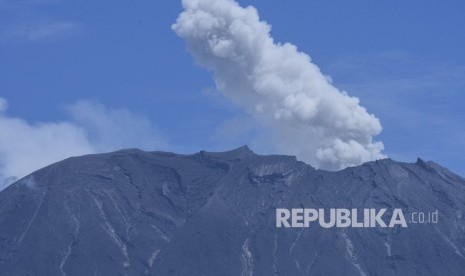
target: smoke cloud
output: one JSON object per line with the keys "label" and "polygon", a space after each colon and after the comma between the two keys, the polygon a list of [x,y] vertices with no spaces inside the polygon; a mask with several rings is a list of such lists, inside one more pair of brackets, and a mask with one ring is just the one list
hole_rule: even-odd
{"label": "smoke cloud", "polygon": [[182,4],[184,9],[172,27],[177,34],[186,41],[189,50],[199,64],[213,71],[217,89],[235,104],[243,108],[252,116],[260,121],[272,134],[270,138],[276,150],[283,153],[296,155],[300,159],[320,168],[334,170],[356,165],[368,161],[383,158],[383,144],[372,139],[382,131],[380,121],[359,104],[359,99],[348,95],[345,91],[339,91],[311,60],[310,56],[300,51],[290,43],[276,43],[270,35],[270,25],[260,20],[256,9],[251,6],[244,8],[232,0],[183,0]]}
{"label": "smoke cloud", "polygon": [[0,190],[22,177],[34,171],[52,163],[73,156],[110,151],[130,147],[138,147],[144,149],[164,149],[168,146],[157,129],[145,118],[132,113],[125,109],[110,109],[101,104],[88,101],[80,101],[68,107],[67,110],[71,117],[69,121],[32,123],[20,118],[9,117],[7,113],[7,100],[0,98]]}

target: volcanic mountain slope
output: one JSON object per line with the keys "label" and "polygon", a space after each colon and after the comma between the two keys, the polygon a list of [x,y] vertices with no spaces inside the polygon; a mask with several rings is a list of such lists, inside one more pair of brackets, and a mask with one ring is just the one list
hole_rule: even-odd
{"label": "volcanic mountain slope", "polygon": [[[245,275],[465,275],[465,180],[434,163],[419,160],[413,164],[401,163],[386,159],[335,172],[317,170],[289,156],[263,156],[254,154],[246,146],[232,151],[220,153],[202,152],[190,155],[132,150],[70,158],[46,167],[15,183],[0,193],[0,275]],[[323,228],[316,224],[307,228],[276,228],[276,208],[401,208],[406,214],[416,211],[439,211],[438,224],[408,224],[408,228]]]}

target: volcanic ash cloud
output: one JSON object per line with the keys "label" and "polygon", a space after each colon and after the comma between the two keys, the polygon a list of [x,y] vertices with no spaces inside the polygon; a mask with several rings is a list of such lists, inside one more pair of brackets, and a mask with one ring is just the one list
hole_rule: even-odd
{"label": "volcanic ash cloud", "polygon": [[367,161],[384,158],[382,142],[373,141],[373,137],[380,133],[382,129],[379,120],[360,105],[358,98],[350,96],[332,85],[330,78],[321,73],[319,67],[312,62],[310,56],[298,50],[295,45],[288,43],[276,43],[270,35],[270,25],[260,20],[255,7],[244,8],[234,1],[228,0],[183,0],[183,9],[172,29],[186,41],[189,50],[199,64],[212,71],[217,88],[227,98],[244,109],[270,131],[271,135],[270,139],[275,149],[281,153],[292,154],[318,168],[334,170],[356,165]]}

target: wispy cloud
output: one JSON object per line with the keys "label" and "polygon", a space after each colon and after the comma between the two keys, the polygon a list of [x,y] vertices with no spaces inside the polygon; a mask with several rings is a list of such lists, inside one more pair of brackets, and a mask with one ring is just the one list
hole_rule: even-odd
{"label": "wispy cloud", "polygon": [[87,100],[81,100],[65,108],[71,116],[71,122],[85,130],[89,142],[96,151],[110,151],[123,148],[137,147],[145,150],[166,149],[168,146],[166,140],[159,129],[147,118],[124,108],[110,108],[100,103]]}
{"label": "wispy cloud", "polygon": [[76,34],[81,30],[83,26],[81,24],[73,22],[51,22],[47,23],[27,23],[12,25],[4,28],[1,33],[2,40],[24,40],[29,41],[50,40],[57,39]]}
{"label": "wispy cloud", "polygon": [[0,9],[17,9],[28,8],[32,6],[38,5],[42,5],[53,4],[61,2],[61,0],[0,0]]}
{"label": "wispy cloud", "polygon": [[[410,53],[398,51],[390,51],[381,53],[360,55],[341,58],[325,67],[334,77],[335,82],[339,85],[356,93],[369,107],[385,114],[380,117],[402,116],[398,111],[405,109],[406,112],[415,112],[422,116],[443,117],[457,110],[459,106],[457,99],[463,97],[463,90],[465,86],[465,65],[419,59]],[[406,121],[400,121],[399,124],[410,123]],[[392,112],[392,107],[396,107],[396,112]],[[414,118],[409,116],[410,121]]]}
{"label": "wispy cloud", "polygon": [[166,150],[168,146],[162,134],[147,118],[122,108],[109,108],[99,103],[88,101],[80,101],[67,107],[71,119],[57,122],[31,123],[21,118],[11,117],[7,114],[7,101],[0,97],[0,191],[3,185],[7,185],[16,179],[24,176],[42,167],[65,158],[72,156],[109,151],[125,148],[132,148],[136,147],[148,150]]}
{"label": "wispy cloud", "polygon": [[0,27],[0,42],[21,42],[52,41],[78,34],[83,28],[83,24],[72,20],[63,19],[61,13],[59,18],[52,12],[54,7],[61,4],[62,0],[0,0],[0,11],[2,15]]}
{"label": "wispy cloud", "polygon": [[345,89],[352,91],[362,99],[363,104],[374,110],[381,119],[386,130],[382,135],[390,156],[399,160],[410,161],[419,156],[439,162],[463,174],[465,170],[460,166],[465,160],[462,153],[465,149],[465,126],[463,118],[463,108],[462,104],[465,100],[465,65],[457,63],[421,58],[411,53],[400,51],[383,52],[342,57],[327,65],[325,70],[330,72],[337,84]]}

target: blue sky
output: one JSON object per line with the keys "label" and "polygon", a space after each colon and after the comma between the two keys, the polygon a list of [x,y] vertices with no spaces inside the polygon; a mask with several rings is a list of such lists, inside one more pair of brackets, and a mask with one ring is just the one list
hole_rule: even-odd
{"label": "blue sky", "polygon": [[[0,97],[8,101],[7,115],[30,123],[66,121],[72,117],[68,107],[83,99],[110,108],[125,109],[148,121],[165,143],[160,144],[160,148],[181,152],[194,152],[201,149],[222,150],[246,144],[260,152],[268,151],[255,134],[253,124],[231,132],[231,125],[245,116],[245,111],[216,94],[210,72],[197,65],[186,49],[185,42],[170,29],[182,9],[180,1],[118,1],[0,0]],[[269,0],[264,1],[237,1],[242,5],[254,5],[258,10],[261,18],[272,25],[272,35],[277,42],[292,42],[302,51],[310,55],[323,72],[332,78],[334,85],[361,99],[361,104],[380,119],[384,131],[376,138],[384,142],[386,154],[399,161],[414,161],[418,156],[441,164],[465,176],[465,111],[463,107],[465,100],[465,1],[341,1],[281,1]]]}

